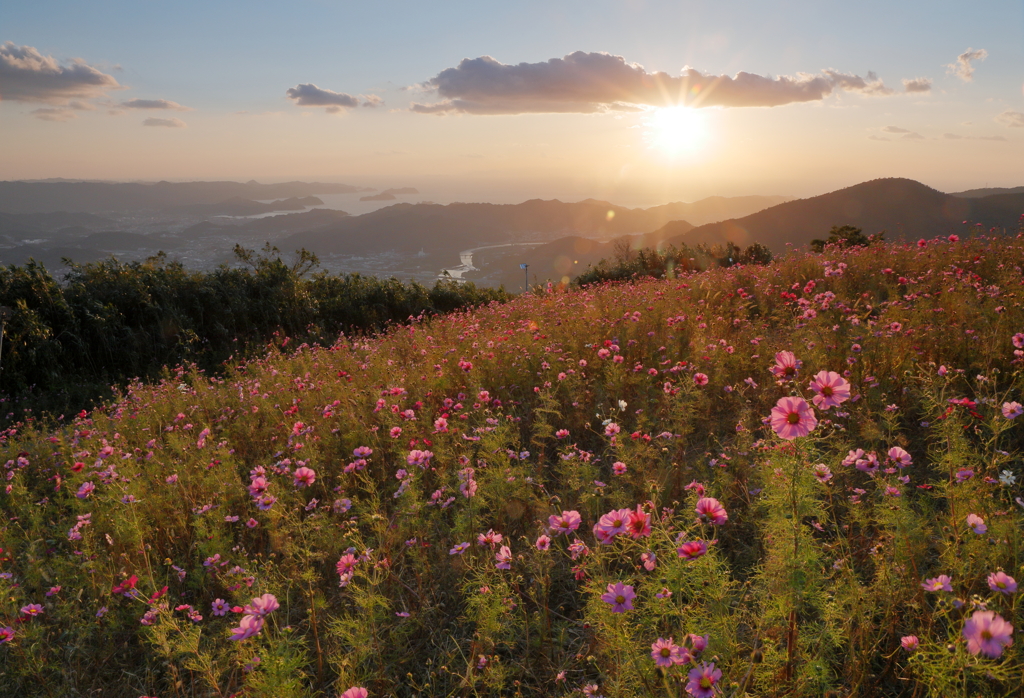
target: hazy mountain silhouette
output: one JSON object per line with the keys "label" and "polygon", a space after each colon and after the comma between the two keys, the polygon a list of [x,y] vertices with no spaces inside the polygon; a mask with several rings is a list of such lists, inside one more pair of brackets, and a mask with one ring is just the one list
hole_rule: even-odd
{"label": "hazy mountain silhouette", "polygon": [[294,182],[275,184],[224,182],[195,182],[173,183],[164,181],[152,184],[133,183],[79,182],[41,182],[1,181],[0,186],[0,210],[9,213],[26,213],[72,211],[91,213],[113,211],[140,210],[161,210],[170,207],[197,204],[214,204],[236,197],[253,200],[279,199],[292,197],[364,192],[368,189],[343,184]]}
{"label": "hazy mountain silhouette", "polygon": [[981,188],[952,193],[953,196],[968,198],[978,198],[1002,194],[1017,194],[1024,193],[1024,186],[1009,188]]}
{"label": "hazy mountain silhouette", "polygon": [[943,193],[909,179],[892,178],[874,180],[816,197],[787,202],[744,217],[700,226],[668,240],[672,244],[720,244],[730,240],[744,248],[758,241],[777,253],[785,251],[787,244],[805,247],[813,238],[824,239],[833,225],[853,225],[870,234],[885,230],[887,240],[929,238],[965,232],[964,220],[981,224],[985,230],[993,227],[1016,231],[1018,218],[1024,211],[1024,194],[1007,194],[973,199]]}
{"label": "hazy mountain silhouette", "polygon": [[300,211],[311,206],[319,206],[325,204],[322,200],[314,196],[295,197],[264,203],[240,197],[234,197],[218,203],[210,204],[191,204],[164,208],[165,212],[174,213],[216,216],[245,216],[256,215],[280,211]]}
{"label": "hazy mountain silhouette", "polygon": [[38,233],[58,231],[70,228],[78,228],[85,230],[106,228],[114,225],[114,221],[87,213],[70,213],[63,211],[49,213],[18,214],[0,213],[0,234],[21,234],[28,236]]}
{"label": "hazy mountain silhouette", "polygon": [[670,221],[693,215],[704,222],[723,211],[744,212],[758,209],[784,199],[780,197],[740,197],[736,200],[718,197],[692,203],[676,203],[645,209],[632,209],[593,199],[570,203],[553,200],[532,200],[519,204],[455,203],[447,205],[429,204],[398,204],[359,216],[347,218],[331,226],[294,235],[287,239],[287,245],[304,248],[320,254],[364,254],[388,251],[410,254],[441,247],[454,252],[483,245],[526,240],[548,240],[571,235],[599,237],[650,232]]}
{"label": "hazy mountain silhouette", "polygon": [[418,189],[411,187],[405,187],[401,188],[393,188],[387,189],[377,194],[360,197],[360,201],[364,202],[373,201],[387,201],[396,200],[399,195],[419,194]]}

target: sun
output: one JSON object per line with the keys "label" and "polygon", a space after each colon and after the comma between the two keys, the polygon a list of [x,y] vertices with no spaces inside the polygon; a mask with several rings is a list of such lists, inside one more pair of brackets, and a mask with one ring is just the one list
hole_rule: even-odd
{"label": "sun", "polygon": [[652,114],[648,123],[651,147],[671,156],[677,156],[695,153],[705,145],[707,138],[707,130],[704,117],[697,109],[677,106],[656,109]]}

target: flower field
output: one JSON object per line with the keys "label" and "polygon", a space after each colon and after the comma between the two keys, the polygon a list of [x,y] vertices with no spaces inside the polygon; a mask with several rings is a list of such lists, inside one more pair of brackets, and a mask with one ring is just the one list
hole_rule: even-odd
{"label": "flower field", "polygon": [[134,384],[114,403],[58,424],[21,423],[2,434],[5,487],[0,493],[0,672],[6,696],[608,696],[1019,696],[1024,675],[1018,580],[1024,581],[1024,418],[1024,239],[977,236],[790,255],[768,266],[720,268],[670,279],[557,289],[396,327],[377,337],[342,337],[331,346],[272,347],[264,359],[233,366],[222,379],[183,368],[158,384]]}

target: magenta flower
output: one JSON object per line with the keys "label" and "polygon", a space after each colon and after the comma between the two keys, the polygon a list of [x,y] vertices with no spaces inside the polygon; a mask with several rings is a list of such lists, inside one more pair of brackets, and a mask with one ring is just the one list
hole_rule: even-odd
{"label": "magenta flower", "polygon": [[908,652],[911,652],[917,649],[920,643],[919,638],[914,635],[909,635],[901,638],[901,645],[904,650]]}
{"label": "magenta flower", "polygon": [[482,546],[485,545],[490,545],[492,548],[496,545],[501,543],[503,539],[503,535],[495,532],[490,528],[486,534],[478,534],[478,544]]}
{"label": "magenta flower", "polygon": [[537,550],[542,551],[547,551],[550,547],[551,540],[549,536],[545,535],[541,535],[536,539],[535,546]]}
{"label": "magenta flower", "polygon": [[38,604],[30,604],[22,607],[19,611],[25,616],[32,617],[44,614],[44,607]]}
{"label": "magenta flower", "polygon": [[641,554],[641,561],[645,569],[650,572],[657,568],[657,557],[655,552],[648,551]]}
{"label": "magenta flower", "polygon": [[667,668],[675,665],[688,664],[692,657],[686,648],[675,644],[671,637],[667,639],[659,638],[651,645],[651,655],[655,662],[656,666]]}
{"label": "magenta flower", "polygon": [[15,632],[13,628],[9,626],[0,628],[0,644],[6,643],[11,641],[15,636]]}
{"label": "magenta flower", "polygon": [[450,555],[463,554],[470,546],[470,542],[463,542],[456,545],[448,551]]}
{"label": "magenta flower", "polygon": [[831,371],[821,371],[813,377],[810,387],[816,394],[812,401],[819,409],[827,410],[834,406],[838,407],[842,403],[850,399],[850,383],[839,374]]}
{"label": "magenta flower", "polygon": [[244,613],[255,616],[263,617],[278,609],[280,605],[275,596],[268,593],[259,597],[253,598],[251,605],[244,606]]}
{"label": "magenta flower", "polygon": [[368,689],[361,687],[350,687],[338,697],[341,698],[368,698],[369,694]]}
{"label": "magenta flower", "polygon": [[696,373],[693,377],[694,383],[699,386],[705,385],[710,381],[707,375],[703,373]]}
{"label": "magenta flower", "polygon": [[352,571],[358,562],[358,560],[352,553],[347,553],[341,556],[336,564],[336,570],[339,575],[344,575]]}
{"label": "magenta flower", "polygon": [[690,561],[699,558],[707,553],[707,545],[705,541],[690,541],[682,544],[677,550],[678,556],[683,559]]}
{"label": "magenta flower", "polygon": [[968,525],[976,534],[981,535],[987,532],[988,529],[982,517],[972,513],[965,518]]}
{"label": "magenta flower", "polygon": [[725,509],[717,499],[705,497],[698,500],[695,510],[699,517],[707,520],[714,525],[722,525],[728,521],[728,515]]}
{"label": "magenta flower", "polygon": [[356,458],[368,458],[373,452],[372,448],[365,446],[359,446],[353,450],[353,456]]}
{"label": "magenta flower", "polygon": [[314,470],[304,466],[295,470],[293,474],[294,479],[293,483],[295,487],[311,486],[316,481],[316,474]]}
{"label": "magenta flower", "polygon": [[87,481],[81,485],[76,494],[76,497],[80,499],[85,499],[89,497],[95,488],[95,485],[91,481]]}
{"label": "magenta flower", "polygon": [[813,469],[812,475],[821,483],[825,483],[832,479],[833,475],[827,465],[820,463],[813,466],[812,471]]}
{"label": "magenta flower", "polygon": [[641,537],[650,536],[651,532],[650,519],[650,515],[642,510],[640,505],[637,505],[636,510],[630,513],[626,525],[626,529],[632,538],[637,539]]}
{"label": "magenta flower", "polygon": [[627,468],[626,464],[620,461],[613,462],[612,469],[614,475],[622,475],[627,472]]}
{"label": "magenta flower", "polygon": [[225,600],[218,598],[211,603],[213,615],[218,617],[226,615],[226,614],[229,609],[229,607]]}
{"label": "magenta flower", "polygon": [[628,610],[633,610],[632,601],[636,596],[632,586],[618,582],[614,584],[608,583],[606,593],[601,596],[601,599],[612,606],[612,612],[617,613],[621,613]]}
{"label": "magenta flower", "polygon": [[571,511],[564,511],[559,515],[551,515],[549,518],[549,527],[555,534],[564,533],[578,529],[581,523],[581,517],[578,511],[573,510]]}
{"label": "magenta flower", "polygon": [[716,669],[714,663],[708,664],[702,662],[699,666],[690,670],[688,674],[689,681],[686,686],[686,691],[696,698],[712,698],[717,690],[716,685],[720,681],[722,674],[721,670]]}
{"label": "magenta flower", "polygon": [[239,641],[247,639],[256,635],[261,631],[265,620],[262,617],[254,615],[245,615],[241,620],[238,627],[230,629],[232,634],[229,639],[235,641]]}
{"label": "magenta flower", "polygon": [[991,611],[977,611],[965,623],[963,635],[967,642],[970,654],[976,655],[980,653],[989,658],[998,658],[1003,653],[1003,648],[1012,644],[1012,638],[1013,626],[1000,616]]}
{"label": "magenta flower", "polygon": [[812,409],[803,398],[795,397],[785,397],[778,400],[776,406],[772,408],[771,426],[781,439],[792,440],[799,437],[807,436],[817,425],[817,420]]}
{"label": "magenta flower", "polygon": [[794,377],[798,371],[802,366],[802,361],[798,360],[792,352],[786,351],[782,351],[775,354],[775,365],[771,367],[770,372],[780,379],[788,379]]}
{"label": "magenta flower", "polygon": [[1017,591],[1017,582],[1011,577],[1007,575],[1002,571],[998,571],[989,575],[987,579],[988,585],[991,590],[1007,594],[1013,593]]}
{"label": "magenta flower", "polygon": [[940,575],[937,577],[925,580],[921,585],[924,590],[935,592],[941,591],[950,592],[952,591],[951,584],[951,578],[947,575]]}
{"label": "magenta flower", "polygon": [[494,566],[498,569],[510,569],[510,564],[512,560],[512,555],[509,547],[503,545],[495,555],[496,565]]}

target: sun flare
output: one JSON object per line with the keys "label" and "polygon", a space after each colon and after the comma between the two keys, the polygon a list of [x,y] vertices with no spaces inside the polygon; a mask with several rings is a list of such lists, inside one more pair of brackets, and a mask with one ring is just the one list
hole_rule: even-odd
{"label": "sun flare", "polygon": [[691,154],[699,150],[705,145],[707,138],[707,130],[704,116],[697,109],[676,106],[657,109],[651,116],[649,123],[652,147],[670,156]]}

